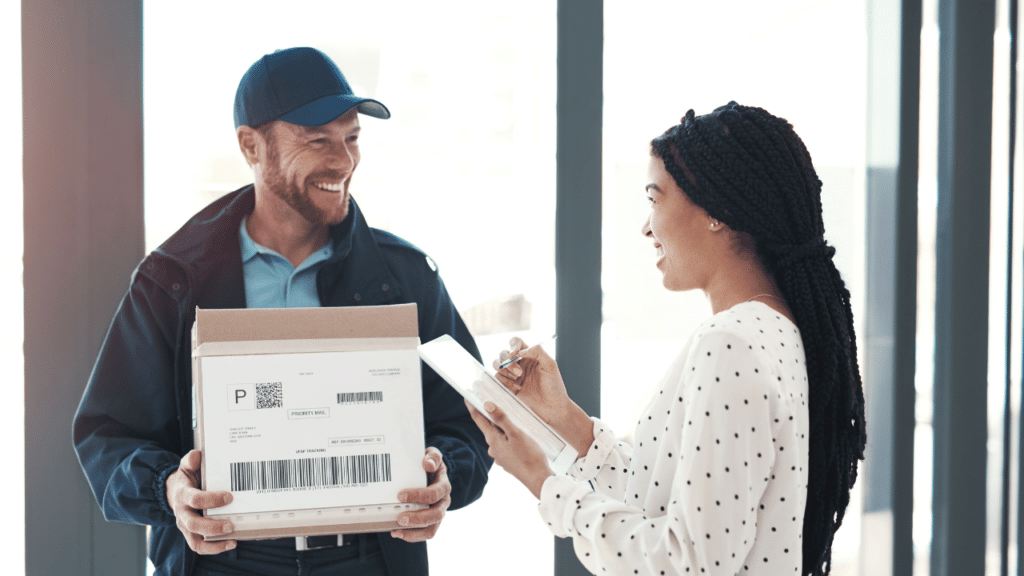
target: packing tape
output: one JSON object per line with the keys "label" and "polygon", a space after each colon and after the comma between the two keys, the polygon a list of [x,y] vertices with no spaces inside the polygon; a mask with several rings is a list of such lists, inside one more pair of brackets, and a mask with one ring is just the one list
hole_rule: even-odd
{"label": "packing tape", "polygon": [[208,342],[201,344],[192,351],[192,357],[231,356],[262,354],[319,353],[328,352],[342,352],[415,349],[420,343],[418,337],[390,337],[388,338],[349,338],[315,339],[260,340],[252,341]]}

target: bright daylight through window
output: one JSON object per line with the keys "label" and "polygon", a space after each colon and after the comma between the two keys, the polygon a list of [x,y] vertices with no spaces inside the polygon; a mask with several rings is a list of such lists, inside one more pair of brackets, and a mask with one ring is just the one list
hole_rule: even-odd
{"label": "bright daylight through window", "polygon": [[[294,1],[284,11],[276,1],[144,3],[145,206],[147,251],[153,249],[198,210],[223,194],[253,181],[238,149],[230,108],[239,78],[254,60],[274,49],[312,45],[334,58],[357,94],[381,100],[393,114],[387,122],[363,116],[360,143],[362,158],[350,189],[370,225],[393,232],[422,248],[436,262],[454,302],[472,330],[485,360],[496,355],[513,332],[536,343],[554,332],[554,164],[555,16],[553,3],[535,0],[513,4],[460,1],[427,4],[409,1],[388,4],[387,11],[401,10],[402,18],[381,18],[380,4],[347,2],[343,8],[317,1]],[[553,540],[540,524],[530,494],[512,478],[495,468],[482,499],[448,515],[430,548],[431,568],[441,574],[479,574],[478,566],[497,563],[512,573],[545,573],[552,564]],[[465,545],[480,538],[479,527],[493,524],[496,517],[517,541],[516,548]],[[181,90],[183,76],[200,89]],[[311,17],[331,25],[309,26]]]}

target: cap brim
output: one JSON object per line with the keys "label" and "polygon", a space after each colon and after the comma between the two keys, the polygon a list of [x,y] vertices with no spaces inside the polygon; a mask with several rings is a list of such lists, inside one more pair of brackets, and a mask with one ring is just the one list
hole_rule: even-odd
{"label": "cap brim", "polygon": [[359,97],[352,95],[339,95],[326,96],[308,103],[280,116],[279,119],[293,124],[305,126],[318,126],[329,123],[355,106],[359,113],[382,119],[390,119],[390,111],[381,103],[372,99]]}

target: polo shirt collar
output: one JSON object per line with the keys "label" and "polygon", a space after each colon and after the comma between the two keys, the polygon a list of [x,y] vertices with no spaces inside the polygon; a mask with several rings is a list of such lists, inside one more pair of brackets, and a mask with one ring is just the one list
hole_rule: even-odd
{"label": "polo shirt collar", "polygon": [[[246,224],[248,217],[244,217],[240,224],[239,229],[241,262],[246,264],[258,254],[268,254],[281,257],[279,253],[256,242],[248,233]],[[302,264],[314,265],[325,260],[333,260],[339,249],[346,254],[351,250],[351,234],[340,240],[336,239],[332,234],[329,238],[329,244],[315,251],[311,256],[318,256],[312,261],[308,260]],[[327,247],[326,253],[321,253]],[[300,268],[309,266],[300,266]]]}
{"label": "polo shirt collar", "polygon": [[240,238],[241,259],[243,264],[248,262],[257,255],[260,251],[261,246],[256,243],[250,236],[247,231],[246,225],[247,221],[247,217],[242,220],[239,230]]}

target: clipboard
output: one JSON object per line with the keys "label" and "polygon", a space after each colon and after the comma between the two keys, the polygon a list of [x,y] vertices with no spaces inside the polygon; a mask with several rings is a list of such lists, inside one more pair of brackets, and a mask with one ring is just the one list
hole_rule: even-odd
{"label": "clipboard", "polygon": [[484,401],[490,400],[503,410],[510,420],[539,444],[548,460],[550,468],[558,475],[565,474],[578,456],[577,451],[549,425],[515,395],[499,382],[492,372],[488,370],[456,341],[447,334],[417,347],[420,358],[444,379],[472,405],[480,412],[490,419],[483,406]]}

